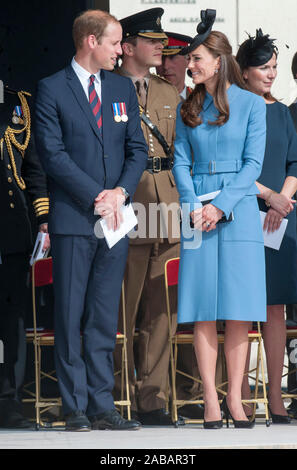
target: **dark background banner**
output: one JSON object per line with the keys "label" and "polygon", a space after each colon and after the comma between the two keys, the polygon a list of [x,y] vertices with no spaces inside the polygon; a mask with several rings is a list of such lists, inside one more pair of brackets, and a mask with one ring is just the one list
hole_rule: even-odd
{"label": "dark background banner", "polygon": [[66,66],[71,60],[74,54],[74,48],[72,38],[72,22],[79,12],[89,9],[97,8],[109,11],[109,0],[52,0],[48,1],[36,0],[12,0],[1,2],[0,17],[0,79],[12,89],[29,91],[34,96],[37,83],[39,79],[52,74]]}

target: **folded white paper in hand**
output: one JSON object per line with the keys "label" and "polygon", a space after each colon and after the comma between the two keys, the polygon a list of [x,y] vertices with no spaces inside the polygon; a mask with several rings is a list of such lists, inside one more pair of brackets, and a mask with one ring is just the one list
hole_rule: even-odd
{"label": "folded white paper in hand", "polygon": [[281,245],[288,222],[288,219],[284,218],[281,223],[279,229],[275,230],[274,232],[270,232],[268,233],[266,229],[265,232],[263,228],[266,215],[266,212],[262,211],[260,211],[260,215],[263,232],[264,240],[264,245],[267,247],[277,250],[279,250]]}
{"label": "folded white paper in hand", "polygon": [[111,248],[121,239],[135,227],[138,223],[138,221],[135,214],[131,202],[130,204],[121,206],[120,211],[121,209],[123,221],[120,226],[117,230],[113,230],[108,228],[106,220],[103,218],[100,219],[100,223],[105,237],[106,242],[109,248]]}
{"label": "folded white paper in hand", "polygon": [[43,232],[38,232],[34,248],[31,257],[30,261],[30,265],[33,265],[35,261],[47,257],[49,250],[44,250],[44,244],[46,237],[47,233]]}

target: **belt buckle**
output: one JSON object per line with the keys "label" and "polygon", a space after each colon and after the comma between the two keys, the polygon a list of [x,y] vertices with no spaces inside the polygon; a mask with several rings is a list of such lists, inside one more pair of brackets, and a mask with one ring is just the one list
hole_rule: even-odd
{"label": "belt buckle", "polygon": [[216,161],[209,161],[209,174],[212,175],[216,173]]}
{"label": "belt buckle", "polygon": [[162,172],[161,171],[161,157],[159,156],[154,156],[152,161],[152,167],[153,167],[152,169],[154,173]]}

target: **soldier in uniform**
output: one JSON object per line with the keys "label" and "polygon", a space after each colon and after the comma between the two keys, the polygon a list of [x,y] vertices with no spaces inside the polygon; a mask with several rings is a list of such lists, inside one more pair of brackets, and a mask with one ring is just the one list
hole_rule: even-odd
{"label": "soldier in uniform", "polygon": [[168,38],[168,43],[162,51],[162,64],[156,67],[157,73],[167,79],[170,83],[176,87],[182,100],[186,100],[193,89],[185,84],[185,77],[188,61],[186,57],[180,54],[181,50],[191,42],[192,38],[188,36],[173,32],[169,32],[165,32]]}
{"label": "soldier in uniform", "polygon": [[[155,208],[161,203],[165,203],[161,209],[161,218],[167,219],[166,206],[174,202],[178,207],[178,196],[171,170],[173,160],[172,151],[175,134],[176,108],[180,100],[177,90],[167,80],[150,73],[150,67],[161,65],[163,42],[168,39],[161,27],[162,8],[153,8],[125,18],[120,21],[123,28],[122,64],[117,73],[131,78],[136,88],[141,114],[157,127],[164,139],[163,145],[142,119],[142,128],[148,147],[147,169],[143,174],[133,199],[134,203],[140,203],[146,208],[146,220],[142,220],[139,213],[139,234],[145,226],[146,230],[145,236],[130,240],[128,257],[125,276],[126,315],[128,340],[128,364],[132,411],[138,412],[138,417],[143,424],[162,425],[172,424],[170,416],[165,410],[169,363],[168,322],[166,308],[164,281],[164,263],[170,258],[179,256],[179,223],[177,211],[172,211],[169,215],[168,230],[161,231],[161,220],[154,228],[149,222],[149,205]],[[133,351],[133,339],[136,322],[139,329],[138,339],[134,345],[135,357]],[[176,312],[176,297],[171,310]],[[117,388],[114,393],[120,393]]]}
{"label": "soldier in uniform", "polygon": [[[25,428],[30,426],[29,421],[23,417],[21,403],[20,390],[24,375],[25,363],[25,338],[23,322],[24,318],[26,286],[29,264],[29,255],[32,248],[32,236],[27,195],[32,200],[37,222],[40,231],[47,232],[47,217],[49,209],[49,202],[45,177],[43,173],[35,150],[31,132],[31,125],[30,112],[27,100],[28,93],[22,91],[18,92],[5,88],[4,101],[0,105],[0,189],[1,193],[0,206],[1,221],[0,240],[0,332],[1,344],[4,350],[4,356],[0,362],[0,427],[13,428]],[[49,240],[47,236],[45,249],[49,247]]]}

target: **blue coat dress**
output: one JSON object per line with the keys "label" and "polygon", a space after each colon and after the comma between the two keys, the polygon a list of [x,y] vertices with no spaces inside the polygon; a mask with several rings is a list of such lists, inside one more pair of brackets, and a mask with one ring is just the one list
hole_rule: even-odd
{"label": "blue coat dress", "polygon": [[[178,294],[178,323],[221,320],[266,321],[266,299],[265,266],[263,237],[256,194],[260,193],[255,183],[261,172],[265,149],[266,129],[266,109],[264,99],[232,84],[227,92],[230,109],[230,116],[228,122],[222,126],[209,125],[207,121],[214,121],[217,114],[211,95],[206,95],[201,115],[203,122],[199,127],[191,128],[183,123],[178,107],[175,149],[175,161],[173,171],[179,193],[183,216]],[[224,212],[227,218],[233,210],[234,218],[233,222],[217,224],[217,228],[209,233],[203,232],[200,246],[191,243],[188,230],[184,230],[190,211],[195,207],[200,207],[198,195],[221,190],[212,203]]]}

